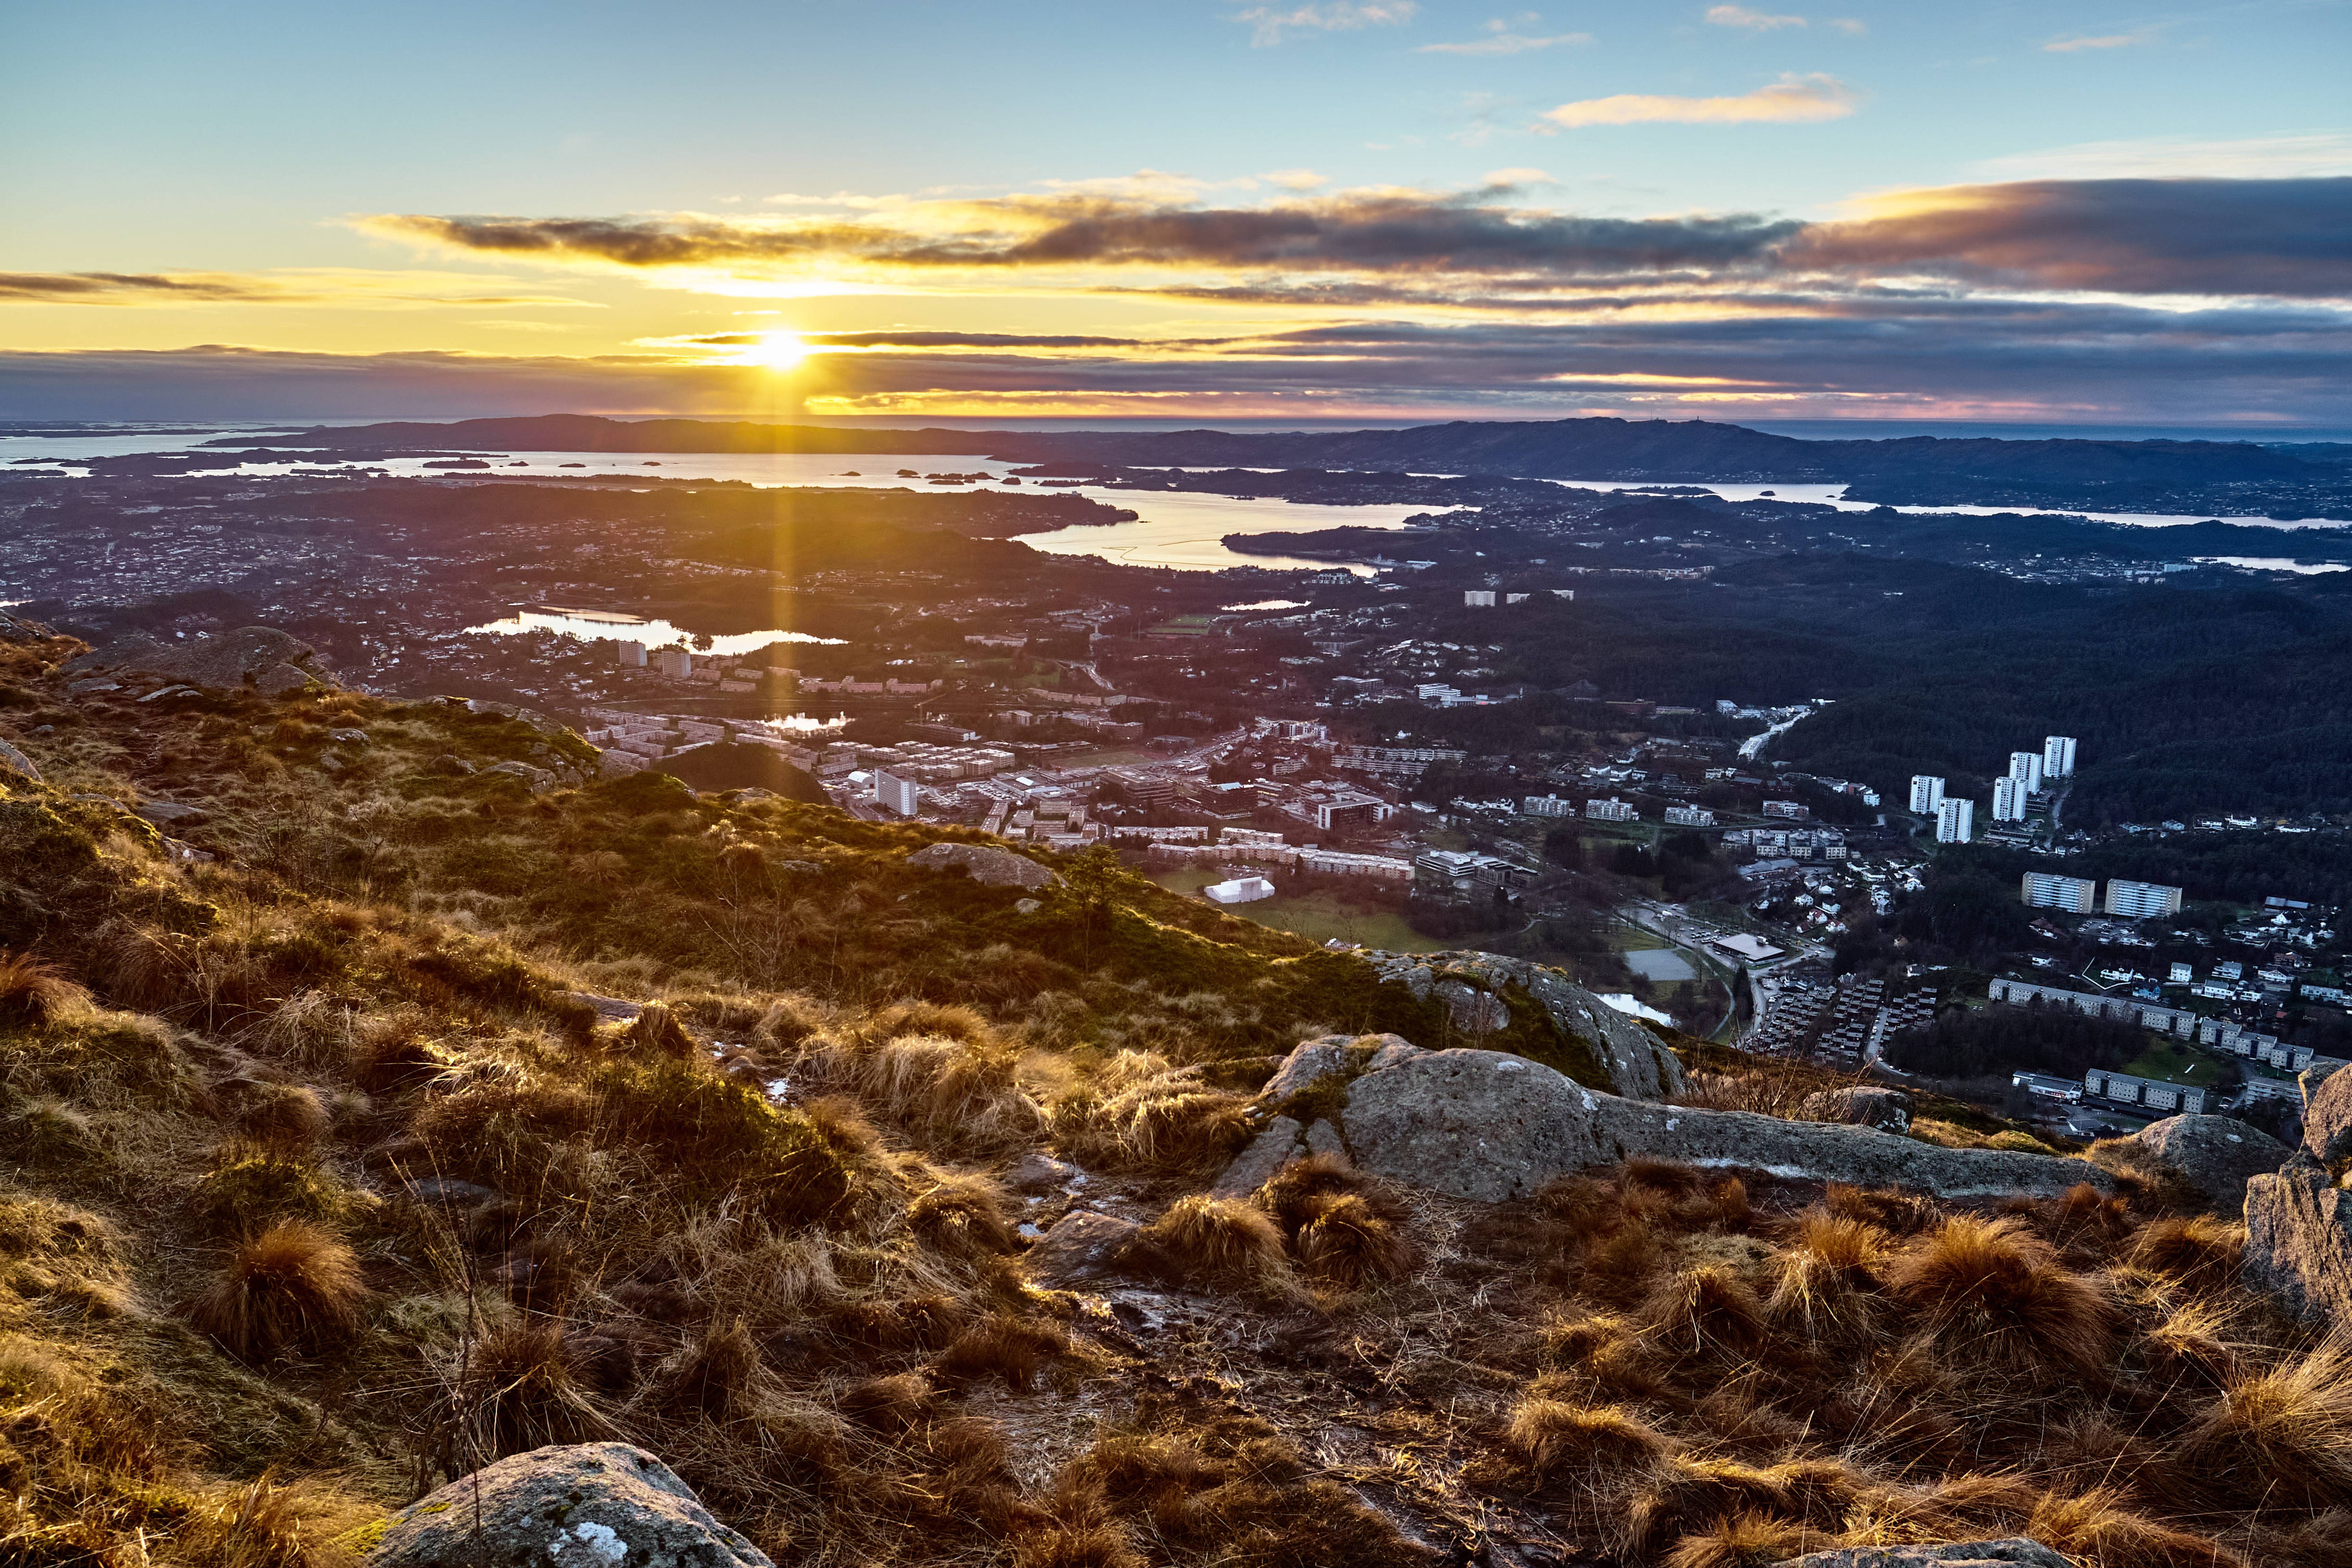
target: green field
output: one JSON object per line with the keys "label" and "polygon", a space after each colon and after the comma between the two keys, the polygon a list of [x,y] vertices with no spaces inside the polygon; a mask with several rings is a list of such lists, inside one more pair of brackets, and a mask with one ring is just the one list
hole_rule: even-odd
{"label": "green field", "polygon": [[2223,1078],[2223,1065],[2206,1053],[2178,1040],[2158,1037],[2140,1057],[2119,1070],[2134,1076],[2193,1086],[2210,1086]]}
{"label": "green field", "polygon": [[[1335,939],[1372,948],[1402,952],[1438,952],[1465,943],[1427,938],[1412,931],[1400,912],[1360,905],[1334,889],[1322,889],[1302,896],[1282,896],[1229,908],[1227,912],[1321,942]],[[1242,868],[1185,868],[1149,873],[1152,880],[1171,891],[1188,895],[1241,871]]]}

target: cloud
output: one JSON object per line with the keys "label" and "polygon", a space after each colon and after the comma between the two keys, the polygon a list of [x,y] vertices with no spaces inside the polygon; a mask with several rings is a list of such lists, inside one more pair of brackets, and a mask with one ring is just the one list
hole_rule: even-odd
{"label": "cloud", "polygon": [[137,274],[101,272],[41,273],[0,272],[0,302],[117,306],[178,306],[220,304],[316,305],[390,309],[432,306],[597,308],[589,302],[558,296],[480,291],[504,279],[418,272],[381,272],[337,268],[289,268],[268,277],[219,273]]}
{"label": "cloud", "polygon": [[1790,123],[1814,122],[1848,117],[1854,111],[1861,95],[1833,77],[1819,73],[1804,76],[1784,75],[1779,81],[1738,96],[1701,98],[1629,94],[1575,101],[1559,106],[1540,117],[1549,129],[1653,122],[1710,123],[1780,122]]}
{"label": "cloud", "polygon": [[1330,0],[1327,3],[1303,5],[1286,10],[1270,6],[1257,6],[1236,14],[1232,19],[1253,26],[1253,47],[1270,47],[1280,43],[1286,32],[1338,32],[1357,30],[1370,26],[1404,25],[1416,15],[1420,6],[1412,0]]}
{"label": "cloud", "polygon": [[2080,36],[2052,40],[2042,46],[2042,52],[2071,53],[2105,50],[2137,46],[2154,41],[2158,29],[2147,28],[2128,33],[2097,36]]}
{"label": "cloud", "polygon": [[2305,305],[2237,306],[2187,311],[2113,302],[1864,289],[1834,294],[1779,289],[1739,313],[1626,309],[1570,321],[1359,319],[1175,344],[953,333],[877,333],[853,353],[821,340],[869,334],[813,334],[814,352],[788,383],[733,362],[722,342],[695,352],[597,356],[287,353],[215,345],[168,352],[0,353],[0,417],[279,419],[581,412],[792,416],[796,397],[813,411],[920,416],[1014,410],[1139,414],[1179,410],[1195,418],[1309,415],[1550,417],[1580,411],[1734,418],[1885,415],[2210,425],[2235,420],[2338,427],[2352,421],[2352,323],[2342,310]]}
{"label": "cloud", "polygon": [[2352,174],[2352,134],[2335,132],[2223,140],[2202,140],[2179,136],[2082,143],[2046,151],[2006,155],[1979,162],[1970,171],[1988,180],[2086,179],[2137,176],[2257,179]]}
{"label": "cloud", "polygon": [[1888,274],[1912,269],[1994,286],[2138,293],[2352,300],[2352,177],[2284,180],[2132,179],[2026,182],[1927,190],[1875,198],[1856,220],[1812,226],[1779,253],[1785,265]]}
{"label": "cloud", "polygon": [[289,296],[282,286],[254,279],[218,274],[22,273],[0,272],[0,301],[126,305],[164,303],[281,301]]}
{"label": "cloud", "polygon": [[1253,205],[1058,193],[916,203],[858,216],[551,218],[404,216],[373,220],[377,230],[478,254],[523,257],[559,266],[629,270],[671,285],[722,293],[776,292],[779,276],[824,278],[827,291],[900,286],[1117,293],[1344,310],[1369,304],[1515,312],[1580,305],[1612,290],[1643,299],[1664,289],[1713,290],[1721,310],[1782,307],[1769,291],[1926,288],[2352,300],[2352,178],[2024,180],[1881,194],[1836,221],[1809,222],[1757,214],[1689,214],[1638,218],[1601,217],[1526,205],[1526,192],[1554,184],[1541,170],[1500,170],[1469,191],[1379,189],[1278,197]]}
{"label": "cloud", "polygon": [[692,215],[670,218],[520,218],[394,215],[368,220],[374,231],[478,252],[638,268],[875,268],[912,274],[1051,269],[1098,274],[1103,268],[1392,271],[1461,274],[1532,272],[1559,276],[1728,263],[1754,257],[1802,227],[1797,222],[1737,215],[1634,219],[1591,217],[1504,205],[1512,186],[1494,185],[1448,195],[1411,190],[1359,192],[1248,207],[1209,208],[1139,200],[1060,195],[935,205],[901,213],[897,223],[864,220],[754,221]]}
{"label": "cloud", "polygon": [[1801,16],[1767,14],[1734,3],[1712,5],[1705,14],[1705,20],[1711,25],[1757,33],[1807,26],[1807,19]]}
{"label": "cloud", "polygon": [[1584,46],[1595,41],[1590,33],[1573,32],[1545,36],[1532,36],[1507,30],[1507,24],[1496,22],[1487,24],[1489,30],[1486,37],[1462,42],[1447,42],[1421,46],[1417,52],[1471,57],[1499,57],[1536,51],[1563,46]]}

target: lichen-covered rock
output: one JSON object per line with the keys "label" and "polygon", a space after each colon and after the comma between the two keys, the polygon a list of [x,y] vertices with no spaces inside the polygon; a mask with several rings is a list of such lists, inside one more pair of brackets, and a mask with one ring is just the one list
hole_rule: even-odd
{"label": "lichen-covered rock", "polygon": [[1998,1564],[2010,1568],[2072,1568],[2068,1559],[2048,1546],[2025,1536],[1965,1542],[1859,1546],[1831,1549],[1783,1561],[1771,1568],[1975,1568]]}
{"label": "lichen-covered rock", "polygon": [[2304,1146],[2333,1173],[2352,1158],[2352,1069],[2338,1068],[2314,1084],[2309,1073],[2305,1074],[2305,1108]]}
{"label": "lichen-covered rock", "polygon": [[250,683],[271,694],[310,684],[331,684],[320,668],[314,650],[285,631],[268,626],[250,626],[170,644],[142,634],[129,635],[68,663],[61,672],[71,675],[100,670],[138,672],[170,677],[178,681],[213,689],[233,689]]}
{"label": "lichen-covered rock", "polygon": [[1453,1029],[1475,1041],[1509,1026],[1509,999],[1516,991],[1538,1008],[1558,1034],[1577,1043],[1590,1055],[1609,1091],[1630,1098],[1661,1100],[1681,1091],[1685,1080],[1681,1065],[1671,1050],[1634,1019],[1612,1008],[1558,970],[1516,959],[1475,952],[1407,954],[1376,952],[1366,954],[1383,983],[1402,985],[1422,1003],[1434,998],[1445,1005]]}
{"label": "lichen-covered rock", "polygon": [[962,869],[975,881],[986,886],[1016,887],[1037,891],[1060,880],[1053,871],[1013,851],[992,846],[939,842],[908,855],[907,864],[933,870]]}
{"label": "lichen-covered rock", "polygon": [[2234,1214],[2242,1205],[2250,1178],[2277,1171],[2294,1152],[2258,1129],[2228,1117],[2199,1114],[2170,1117],[2150,1124],[2133,1137],[2155,1163],[2221,1210]]}
{"label": "lichen-covered rock", "polygon": [[2248,1287],[2272,1294],[2291,1314],[2314,1324],[2336,1328],[2352,1327],[2352,1194],[2333,1184],[2326,1169],[2307,1152],[2300,1152],[2278,1172],[2253,1177],[2247,1184],[2243,1212],[2248,1234],[2243,1258],[2243,1275]]}
{"label": "lichen-covered rock", "polygon": [[1065,1289],[1117,1276],[1123,1252],[1140,1228],[1133,1222],[1089,1211],[1073,1211],[1049,1228],[1023,1256],[1022,1268],[1034,1282],[1051,1288]]}
{"label": "lichen-covered rock", "polygon": [[1812,1094],[1801,1102],[1798,1113],[1801,1120],[1877,1127],[1898,1132],[1907,1131],[1910,1121],[1910,1099],[1899,1090],[1880,1087],[1858,1086]]}
{"label": "lichen-covered rock", "polygon": [[499,1461],[436,1490],[398,1513],[365,1559],[366,1568],[774,1568],[771,1560],[737,1531],[717,1521],[688,1486],[655,1456],[625,1443],[546,1447]]}
{"label": "lichen-covered rock", "polygon": [[2113,1178],[2084,1161],[2006,1151],[1948,1149],[1869,1127],[1790,1121],[1753,1113],[1697,1110],[1632,1100],[1591,1089],[1540,1064],[1496,1052],[1461,1049],[1424,1053],[1351,1080],[1338,1126],[1357,1165],[1370,1173],[1475,1201],[1496,1202],[1527,1196],[1559,1175],[1634,1156],[1798,1179],[1906,1188],[1948,1198],[2013,1194],[2054,1195],[2080,1183],[2111,1190]]}
{"label": "lichen-covered rock", "polygon": [[1304,1125],[1291,1117],[1278,1115],[1272,1118],[1234,1160],[1212,1188],[1213,1196],[1230,1198],[1246,1197],[1295,1159],[1305,1157]]}
{"label": "lichen-covered rock", "polygon": [[13,775],[35,783],[41,782],[41,774],[37,765],[18,748],[5,741],[0,741],[0,776]]}

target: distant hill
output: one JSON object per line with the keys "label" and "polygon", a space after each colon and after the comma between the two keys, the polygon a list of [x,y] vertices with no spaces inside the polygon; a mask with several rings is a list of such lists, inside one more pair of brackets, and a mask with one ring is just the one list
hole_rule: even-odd
{"label": "distant hill", "polygon": [[2275,446],[2205,441],[1910,437],[1805,441],[1720,423],[1596,417],[1521,422],[1456,422],[1398,429],[1239,434],[1207,429],[1172,432],[1078,431],[1045,434],[942,429],[883,430],[673,419],[625,421],[587,416],[554,415],[438,423],[392,423],[225,440],[215,445],[350,451],[421,450],[886,453],[993,458],[1032,463],[1391,470],[1644,483],[1707,481],[1846,484],[1857,499],[1937,505],[1978,500],[2124,506],[2172,495],[2180,507],[2204,510],[2189,491],[2225,487],[2342,488],[2346,468],[2336,461],[2306,461]]}

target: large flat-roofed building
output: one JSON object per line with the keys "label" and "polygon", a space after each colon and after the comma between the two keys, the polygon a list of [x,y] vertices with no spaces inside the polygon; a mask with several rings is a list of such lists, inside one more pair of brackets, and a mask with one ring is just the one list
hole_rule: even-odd
{"label": "large flat-roofed building", "polygon": [[1592,798],[1585,801],[1584,815],[1588,820],[1627,822],[1638,820],[1638,811],[1633,805],[1612,797],[1608,799]]}
{"label": "large flat-roofed building", "polygon": [[2145,919],[2177,913],[2182,905],[2182,889],[2178,887],[2115,879],[2108,883],[2105,909],[2108,914],[2127,919]]}
{"label": "large flat-roofed building", "polygon": [[1948,797],[1937,805],[1936,841],[1965,843],[1972,841],[1974,804],[1971,800]]}
{"label": "large flat-roofed building", "polygon": [[2023,821],[2026,816],[2030,791],[2024,781],[2014,777],[2005,777],[1995,782],[1992,803],[1992,819],[1997,822]]}
{"label": "large flat-roofed building", "polygon": [[2046,779],[2060,779],[2071,777],[2075,770],[2076,741],[2074,737],[2053,736],[2045,738],[2042,771]]}
{"label": "large flat-roofed building", "polygon": [[917,815],[919,802],[919,787],[916,780],[898,776],[887,771],[877,769],[873,775],[874,800],[883,808],[900,817],[912,817]]}
{"label": "large flat-roofed building", "polygon": [[2205,1089],[2149,1079],[2118,1072],[2093,1069],[2085,1074],[2084,1084],[2085,1094],[2113,1102],[2147,1109],[2165,1116],[2204,1113],[2207,1097]]}
{"label": "large flat-roofed building", "polygon": [[2023,874],[2021,897],[2023,902],[2030,907],[2056,909],[2075,913],[2088,914],[2095,911],[2096,883],[2091,880],[2042,872],[2030,871]]}
{"label": "large flat-roofed building", "polygon": [[2042,753],[2021,751],[2011,753],[2008,776],[2024,784],[2029,792],[2040,792],[2043,780],[2043,759]]}
{"label": "large flat-roofed building", "polygon": [[1910,787],[1909,810],[1922,816],[1934,816],[1945,800],[1946,782],[1942,777],[1927,775],[1913,775]]}
{"label": "large flat-roofed building", "polygon": [[2200,1019],[2193,1012],[2125,995],[2107,995],[2095,993],[2080,993],[2023,981],[1997,978],[1989,983],[1989,1001],[2022,1006],[2035,1004],[2063,1007],[2090,1016],[2134,1024],[2146,1028],[2163,1031],[2185,1039],[2198,1038]]}

